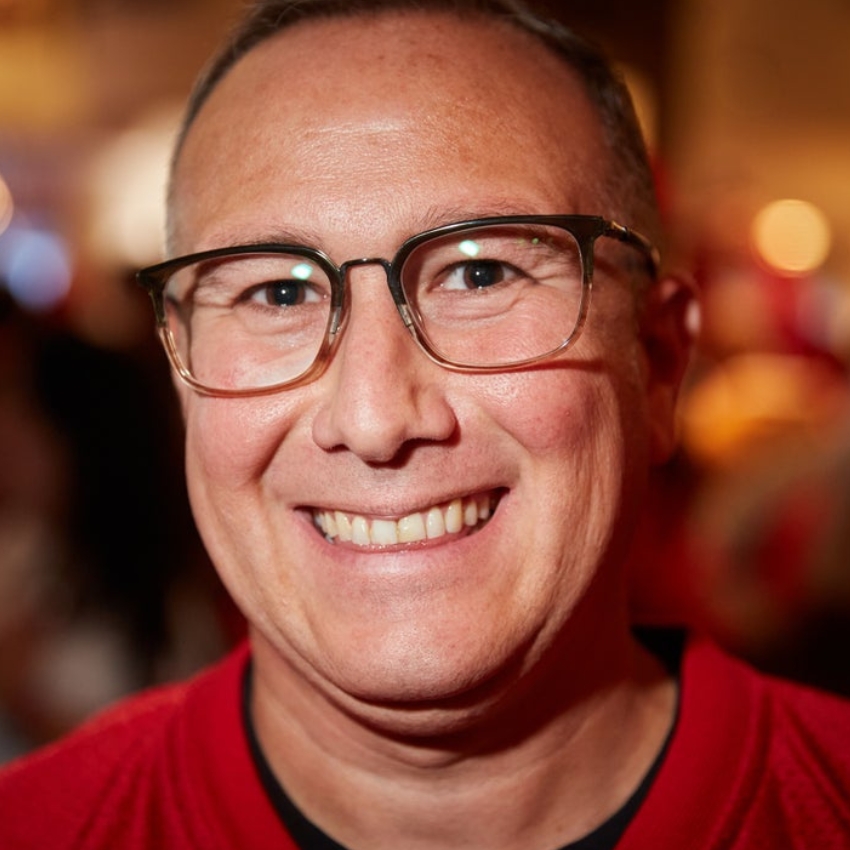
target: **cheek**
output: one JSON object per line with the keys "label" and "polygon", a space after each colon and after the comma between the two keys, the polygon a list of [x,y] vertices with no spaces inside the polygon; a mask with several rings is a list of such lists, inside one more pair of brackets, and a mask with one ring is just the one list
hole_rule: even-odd
{"label": "cheek", "polygon": [[258,550],[269,549],[269,541],[263,538],[270,525],[262,520],[271,506],[265,495],[266,471],[283,444],[291,437],[299,422],[297,400],[291,395],[281,394],[269,398],[231,399],[195,397],[185,406],[186,436],[186,475],[190,500],[197,527],[208,551],[226,582],[228,573],[236,576],[256,568],[262,569],[262,557],[252,568],[250,561]]}
{"label": "cheek", "polygon": [[649,434],[646,406],[637,359],[625,357],[619,361],[589,361],[569,363],[562,367],[504,377],[492,386],[489,398],[491,416],[522,451],[526,480],[533,482],[535,492],[523,497],[532,499],[540,516],[549,516],[548,521],[573,536],[582,527],[598,547],[609,532],[611,526],[631,515],[642,498],[649,447]]}
{"label": "cheek", "polygon": [[234,491],[256,482],[284,439],[291,431],[296,418],[293,400],[284,393],[276,397],[244,399],[229,399],[197,397],[186,408],[186,444],[187,472],[190,489],[224,487]]}
{"label": "cheek", "polygon": [[526,450],[530,458],[549,458],[554,454],[564,455],[578,462],[583,454],[599,437],[610,436],[613,407],[617,402],[610,378],[604,374],[572,363],[559,368],[501,376],[490,384],[483,402],[501,429]]}
{"label": "cheek", "polygon": [[238,606],[255,619],[262,620],[265,603],[260,589],[266,584],[262,577],[276,560],[277,542],[271,532],[277,525],[263,520],[270,508],[264,487],[264,475],[275,454],[290,435],[298,419],[294,399],[284,394],[275,397],[246,399],[192,398],[184,407],[186,427],[186,472],[190,501],[198,530],[221,578]]}

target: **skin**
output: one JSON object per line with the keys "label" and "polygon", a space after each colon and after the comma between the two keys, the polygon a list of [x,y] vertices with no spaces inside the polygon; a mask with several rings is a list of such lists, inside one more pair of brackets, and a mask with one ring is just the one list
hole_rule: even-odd
{"label": "skin", "polygon": [[[249,620],[254,662],[253,714],[263,748],[286,790],[309,817],[350,848],[458,846],[551,849],[592,829],[626,800],[654,758],[671,724],[675,687],[630,634],[622,566],[650,466],[670,452],[674,397],[688,351],[684,288],[671,278],[657,287],[638,321],[620,245],[599,247],[600,267],[589,321],[578,344],[556,362],[526,371],[491,375],[455,373],[435,365],[418,350],[399,319],[380,267],[353,269],[348,323],[326,371],[314,382],[267,397],[222,400],[180,389],[187,430],[187,474],[196,519],[217,569]],[[486,214],[577,212],[612,215],[617,205],[599,194],[606,161],[599,121],[570,71],[520,32],[444,15],[394,13],[367,20],[343,19],[302,24],[253,49],[219,84],[189,133],[173,178],[172,249],[178,254],[255,240],[294,239],[320,247],[338,262],[362,256],[392,256],[403,239],[432,225]],[[327,542],[310,521],[313,507],[393,519],[463,496],[491,491],[502,493],[496,514],[480,531],[410,546],[365,549]]]}

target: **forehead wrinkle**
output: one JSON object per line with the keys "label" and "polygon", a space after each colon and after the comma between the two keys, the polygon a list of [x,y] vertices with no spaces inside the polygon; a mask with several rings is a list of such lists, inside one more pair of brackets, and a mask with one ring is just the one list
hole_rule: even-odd
{"label": "forehead wrinkle", "polygon": [[311,247],[321,249],[321,237],[316,230],[286,225],[278,226],[261,225],[262,229],[251,227],[249,232],[249,228],[230,228],[211,233],[208,242],[225,247],[255,246],[265,244],[288,244]]}
{"label": "forehead wrinkle", "polygon": [[[492,217],[543,214],[558,214],[563,211],[542,211],[539,207],[509,199],[486,200],[474,207],[449,206],[445,207],[432,206],[427,208],[412,222],[398,234],[398,244],[419,233],[453,223]],[[328,234],[324,234],[315,229],[291,225],[269,227],[247,235],[238,232],[223,230],[212,235],[210,241],[228,247],[268,244],[292,244],[310,247],[329,252],[326,246]],[[400,210],[396,220],[401,220]]]}

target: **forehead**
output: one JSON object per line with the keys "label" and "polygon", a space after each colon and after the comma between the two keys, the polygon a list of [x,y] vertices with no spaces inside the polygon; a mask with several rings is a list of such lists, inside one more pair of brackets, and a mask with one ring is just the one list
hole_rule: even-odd
{"label": "forehead", "polygon": [[[605,147],[599,119],[571,68],[532,36],[502,22],[431,12],[397,12],[365,17],[340,17],[297,24],[255,47],[230,70],[203,106],[187,136],[175,172],[172,217],[179,231],[191,223],[198,186],[222,185],[221,198],[205,198],[205,213],[216,202],[234,212],[238,202],[244,212],[252,202],[249,185],[269,193],[274,185],[287,192],[309,191],[319,203],[334,196],[351,202],[351,195],[383,192],[387,199],[397,198],[400,189],[433,189],[435,207],[443,203],[486,213],[475,193],[493,194],[493,204],[517,202],[515,211],[602,211],[576,209],[595,202],[579,196],[597,193]],[[242,187],[236,198],[223,187],[229,182]],[[528,198],[514,196],[527,183]],[[531,208],[548,204],[552,210]]]}

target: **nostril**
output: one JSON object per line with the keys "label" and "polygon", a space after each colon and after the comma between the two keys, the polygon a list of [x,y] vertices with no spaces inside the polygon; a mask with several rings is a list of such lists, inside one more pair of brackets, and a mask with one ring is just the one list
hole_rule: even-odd
{"label": "nostril", "polygon": [[[368,464],[387,464],[396,461],[408,447],[429,442],[442,442],[452,438],[457,428],[457,421],[452,407],[441,388],[428,380],[424,372],[439,368],[423,357],[408,337],[405,343],[412,348],[412,354],[376,358],[376,352],[363,352],[362,356],[345,342],[346,350],[339,352],[327,373],[316,384],[323,397],[312,424],[313,440],[324,451],[350,450]],[[400,325],[398,330],[407,337]]]}

